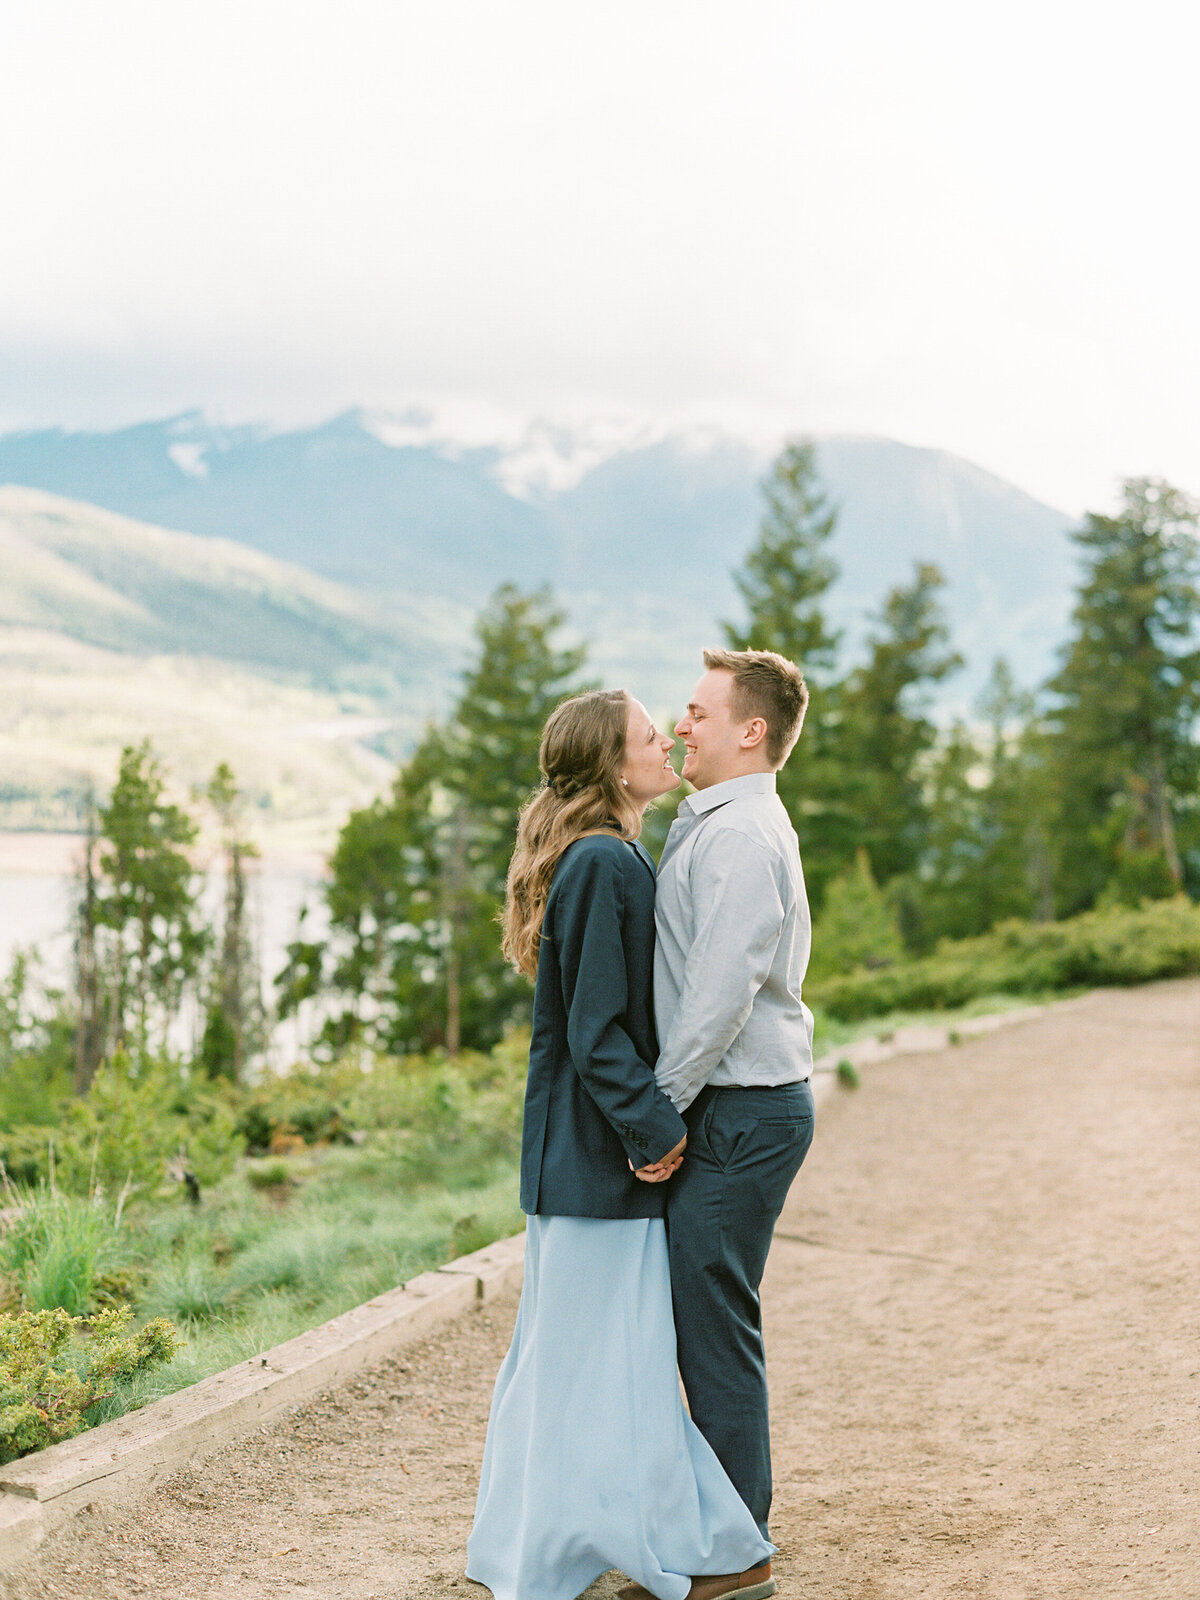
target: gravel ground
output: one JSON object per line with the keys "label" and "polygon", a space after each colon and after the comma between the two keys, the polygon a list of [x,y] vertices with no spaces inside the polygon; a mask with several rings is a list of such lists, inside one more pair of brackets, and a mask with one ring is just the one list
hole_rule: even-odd
{"label": "gravel ground", "polygon": [[[816,1142],[779,1228],[766,1293],[775,1435],[780,1594],[834,1600],[1047,1600],[1197,1600],[1200,1595],[1200,1160],[1200,982],[1182,982],[1092,995],[938,1054],[906,1057],[871,1069],[857,1095],[841,1092],[820,1112]],[[187,1474],[120,1515],[82,1515],[50,1538],[32,1568],[0,1589],[6,1599],[335,1600],[487,1600],[461,1576],[491,1385],[510,1332],[515,1300],[500,1300]],[[611,1573],[589,1589],[589,1600],[609,1600],[621,1578]]]}

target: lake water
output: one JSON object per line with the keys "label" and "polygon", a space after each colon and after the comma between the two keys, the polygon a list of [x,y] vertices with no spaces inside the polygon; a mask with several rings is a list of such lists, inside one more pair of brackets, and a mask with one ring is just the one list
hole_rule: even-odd
{"label": "lake water", "polygon": [[[70,927],[75,885],[70,876],[60,873],[7,873],[0,873],[0,974],[6,974],[18,948],[37,954],[41,979],[50,986],[62,986],[70,976],[72,951]],[[311,939],[321,937],[329,928],[317,873],[271,870],[268,866],[251,878],[249,901],[266,993],[269,999],[274,979],[286,960],[286,947],[297,938],[301,907],[309,907],[304,936]],[[270,1055],[278,1063],[299,1053],[304,1036],[311,1036],[312,1015],[281,1026]],[[202,900],[206,916],[218,922],[223,888],[220,877],[209,878]],[[186,1048],[188,1041],[182,1037],[175,1042]]]}
{"label": "lake water", "polygon": [[69,969],[71,943],[69,931],[72,884],[70,880],[58,875],[0,876],[0,972],[7,973],[17,948],[35,951],[40,956],[48,979],[60,983]]}

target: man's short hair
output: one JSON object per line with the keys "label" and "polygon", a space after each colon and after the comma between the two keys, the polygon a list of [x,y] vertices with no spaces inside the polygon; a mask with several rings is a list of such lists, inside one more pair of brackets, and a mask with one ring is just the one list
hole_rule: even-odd
{"label": "man's short hair", "polygon": [[799,737],[808,700],[808,691],[801,671],[795,664],[774,651],[710,649],[702,651],[705,668],[729,671],[733,677],[731,708],[735,719],[762,717],[767,726],[765,753],[773,769],[781,768]]}

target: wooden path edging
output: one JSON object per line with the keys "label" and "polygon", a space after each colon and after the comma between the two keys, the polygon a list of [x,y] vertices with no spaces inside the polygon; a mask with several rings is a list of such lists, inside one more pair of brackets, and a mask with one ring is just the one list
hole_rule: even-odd
{"label": "wooden path edging", "polygon": [[[950,1047],[964,1039],[990,1032],[1002,1027],[1035,1019],[1046,1011],[1045,1005],[1033,1005],[956,1021],[953,1025],[935,1025],[917,1024],[901,1027],[886,1036],[863,1038],[825,1055],[814,1063],[815,1082],[819,1083],[821,1074],[835,1073],[841,1061],[848,1061],[855,1067],[879,1064],[907,1054],[926,1054]],[[1070,1000],[1050,1002],[1057,1007],[1071,1004]]]}
{"label": "wooden path edging", "polygon": [[[524,1234],[517,1234],[413,1279],[280,1346],[107,1423],[0,1468],[0,1574],[26,1562],[49,1531],[87,1505],[100,1509],[125,1503],[298,1406],[313,1395],[418,1340],[492,1295],[520,1284],[523,1276]],[[953,1027],[915,1026],[900,1029],[886,1039],[866,1038],[824,1056],[815,1063],[814,1094],[819,1101],[832,1091],[840,1061],[866,1067],[908,1054],[938,1051],[964,1038],[1038,1017],[1045,1008],[1036,1006],[959,1021]]]}
{"label": "wooden path edging", "polygon": [[87,1505],[100,1509],[126,1502],[350,1376],[355,1370],[382,1360],[502,1290],[519,1284],[523,1275],[524,1237],[518,1234],[421,1275],[280,1346],[125,1415],[0,1468],[0,1573],[22,1565],[52,1528]]}

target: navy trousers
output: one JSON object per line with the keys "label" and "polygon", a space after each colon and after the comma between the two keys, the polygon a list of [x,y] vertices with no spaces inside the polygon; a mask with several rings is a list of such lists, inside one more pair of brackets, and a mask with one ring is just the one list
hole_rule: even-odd
{"label": "navy trousers", "polygon": [[813,1138],[813,1098],[807,1082],[767,1088],[706,1087],[687,1111],[688,1143],[683,1165],[668,1186],[668,1239],[679,1367],[692,1418],[713,1449],[765,1536],[772,1494],[767,1388],[759,1290],[776,1221]]}

